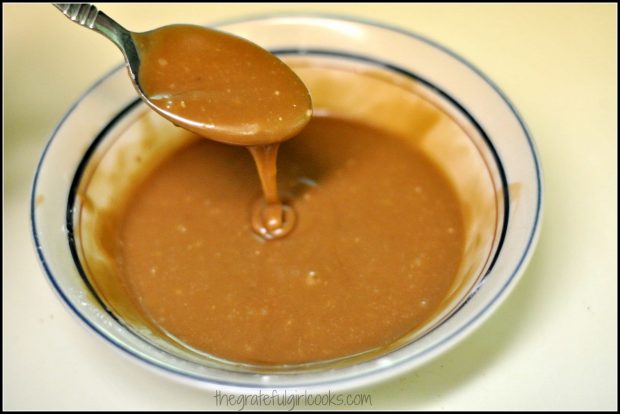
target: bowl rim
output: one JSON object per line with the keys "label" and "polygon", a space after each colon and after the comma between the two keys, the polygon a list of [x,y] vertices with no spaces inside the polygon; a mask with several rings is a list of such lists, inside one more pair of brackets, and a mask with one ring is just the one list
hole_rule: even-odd
{"label": "bowl rim", "polygon": [[[456,53],[444,46],[417,33],[384,23],[341,14],[327,13],[282,12],[280,13],[264,13],[223,20],[207,25],[214,27],[280,18],[312,18],[357,23],[398,33],[422,42],[445,53],[463,64],[492,88],[508,107],[517,121],[527,141],[534,167],[536,179],[536,208],[533,221],[525,247],[515,265],[499,290],[482,307],[478,312],[470,316],[452,332],[420,353],[391,366],[375,368],[352,376],[338,379],[333,379],[294,388],[314,389],[320,387],[326,390],[346,389],[377,382],[401,374],[417,364],[425,364],[452,347],[482,324],[505,299],[523,273],[532,255],[540,233],[543,210],[543,183],[541,162],[534,140],[525,122],[518,111],[503,91],[493,81],[474,65]],[[277,386],[231,382],[223,382],[180,371],[152,362],[133,350],[114,341],[102,332],[72,304],[59,285],[48,265],[38,235],[35,213],[37,187],[40,171],[48,151],[58,134],[61,127],[83,101],[87,97],[99,86],[123,68],[126,63],[121,63],[104,74],[82,93],[64,114],[53,130],[44,148],[37,164],[31,188],[30,211],[31,233],[39,263],[54,291],[78,319],[105,341],[131,359],[158,373],[168,373],[193,385],[202,385],[239,392],[254,389],[275,388],[284,389],[288,386]],[[310,377],[316,373],[305,373]]]}

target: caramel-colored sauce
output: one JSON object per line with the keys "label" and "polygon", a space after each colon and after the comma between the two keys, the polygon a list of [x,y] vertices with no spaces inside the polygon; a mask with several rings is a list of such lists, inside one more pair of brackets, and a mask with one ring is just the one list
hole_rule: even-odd
{"label": "caramel-colored sauce", "polygon": [[159,112],[177,125],[210,139],[236,145],[264,145],[281,142],[294,136],[307,124],[311,115],[311,101],[308,91],[303,83],[291,69],[271,53],[244,39],[225,33],[198,26],[186,25],[175,25],[161,28],[154,31],[133,35],[140,55],[139,86]]}
{"label": "caramel-colored sauce", "polygon": [[172,155],[135,192],[124,215],[117,247],[117,264],[130,292],[150,320],[187,345],[219,357],[235,361],[270,364],[295,363],[331,359],[385,346],[415,330],[436,314],[453,283],[463,252],[463,222],[460,203],[444,173],[420,152],[399,137],[359,122],[331,116],[316,116],[296,138],[281,144],[278,184],[282,195],[298,215],[295,231],[287,237],[266,241],[252,233],[248,217],[261,187],[252,158],[243,149],[202,139]]}

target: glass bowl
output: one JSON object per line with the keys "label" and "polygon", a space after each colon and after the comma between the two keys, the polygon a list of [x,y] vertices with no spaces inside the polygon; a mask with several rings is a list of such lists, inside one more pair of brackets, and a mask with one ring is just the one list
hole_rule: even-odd
{"label": "glass bowl", "polygon": [[[461,201],[467,225],[465,255],[453,289],[438,314],[420,328],[389,346],[340,359],[299,365],[257,366],[227,361],[175,346],[152,335],[148,328],[126,318],[113,295],[94,285],[89,269],[105,265],[105,255],[97,243],[96,230],[101,221],[140,177],[188,139],[148,109],[137,97],[124,68],[119,66],[96,82],[68,111],[53,133],[41,157],[34,179],[31,208],[32,231],[37,252],[45,274],[64,303],[97,335],[133,359],[174,378],[210,389],[246,392],[250,389],[269,388],[318,392],[342,390],[380,381],[421,365],[460,341],[496,309],[522,274],[536,243],[542,211],[542,182],[539,160],[532,140],[521,118],[502,92],[476,68],[447,49],[417,35],[377,24],[330,16],[291,15],[259,17],[225,24],[217,27],[246,38],[274,52],[295,69],[310,88],[315,107],[376,123],[397,133],[416,127],[416,115],[439,110],[449,115],[450,121],[427,131],[416,145],[445,170]],[[329,82],[320,74],[329,72]]]}

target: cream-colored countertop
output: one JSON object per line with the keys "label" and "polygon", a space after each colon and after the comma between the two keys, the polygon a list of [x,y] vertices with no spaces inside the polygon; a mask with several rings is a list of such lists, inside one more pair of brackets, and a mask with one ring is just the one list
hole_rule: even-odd
{"label": "cream-colored countertop", "polygon": [[[509,409],[617,409],[617,43],[617,5],[465,5],[307,4],[103,5],[101,9],[133,30],[140,31],[175,22],[206,23],[251,14],[284,11],[332,12],[371,19],[420,33],[452,49],[480,68],[503,89],[523,115],[538,145],[545,177],[545,215],[538,248],[526,273],[509,298],[485,324],[462,343],[425,366],[402,377],[358,391],[371,394],[373,409],[478,410]],[[71,23],[50,5],[12,5],[3,5],[4,89],[3,361],[3,405],[5,409],[216,409],[214,394],[175,383],[131,363],[82,327],[53,294],[35,259],[28,220],[28,198],[36,162],[55,123],[84,89],[122,60],[119,51],[102,37]]]}

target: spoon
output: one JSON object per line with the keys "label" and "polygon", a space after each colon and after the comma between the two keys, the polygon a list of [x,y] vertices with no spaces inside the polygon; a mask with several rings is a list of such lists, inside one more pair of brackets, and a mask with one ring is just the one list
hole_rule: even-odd
{"label": "spoon", "polygon": [[75,23],[102,34],[114,43],[124,54],[130,77],[140,97],[154,110],[177,125],[204,137],[229,144],[249,146],[262,146],[279,143],[296,135],[308,122],[312,113],[309,92],[294,72],[274,55],[247,40],[219,31],[192,25],[171,25],[143,33],[130,32],[91,4],[53,4]]}

